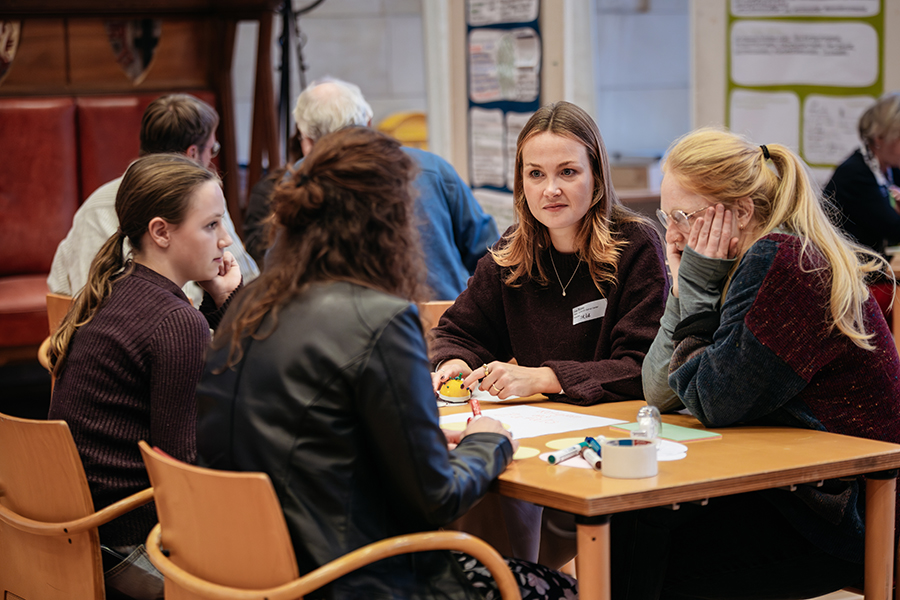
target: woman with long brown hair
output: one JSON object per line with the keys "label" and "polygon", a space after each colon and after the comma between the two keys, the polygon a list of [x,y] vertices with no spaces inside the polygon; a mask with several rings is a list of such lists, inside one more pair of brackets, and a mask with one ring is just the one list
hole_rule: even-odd
{"label": "woman with long brown hair", "polygon": [[[193,462],[196,455],[195,435],[196,419],[195,390],[210,339],[210,328],[216,326],[234,289],[241,283],[240,270],[231,254],[223,250],[233,242],[222,225],[226,207],[219,177],[187,157],[173,154],[151,154],[134,161],[125,173],[115,200],[120,229],[105,243],[91,265],[88,281],[51,340],[50,360],[56,379],[48,418],[67,420],[80,454],[96,508],[101,508],[150,486],[137,444],[142,439],[182,460]],[[119,559],[126,566],[145,561],[143,543],[157,519],[152,503],[128,513],[99,528],[106,558]],[[181,289],[188,281],[197,281],[207,293],[198,313]],[[111,595],[127,575],[125,567],[110,568],[106,583]],[[159,575],[156,589],[136,598],[161,598],[162,583]],[[133,248],[127,256],[122,250],[125,239]]]}
{"label": "woman with long brown hair", "polygon": [[[292,177],[277,187],[273,199],[274,242],[261,277],[248,286],[226,316],[197,392],[202,413],[197,436],[201,461],[214,468],[269,473],[284,511],[301,574],[305,573],[369,543],[395,535],[443,527],[477,502],[509,463],[516,445],[500,423],[490,418],[474,419],[464,432],[451,435],[441,432],[422,330],[415,301],[423,297],[424,268],[415,231],[410,183],[414,166],[397,141],[368,128],[350,127],[321,138]],[[392,557],[347,575],[310,597],[481,598],[479,586],[490,592],[491,580],[482,576],[474,560],[444,552]],[[574,594],[574,582],[536,565],[515,565],[522,586],[532,586],[530,597],[561,598]]]}
{"label": "woman with long brown hair", "polygon": [[434,389],[461,373],[467,386],[477,385],[500,399],[541,393],[564,402],[583,405],[642,398],[640,374],[642,360],[656,333],[665,302],[667,282],[660,238],[649,221],[621,205],[611,182],[608,157],[598,127],[587,113],[571,103],[560,102],[539,108],[518,136],[514,189],[515,223],[488,256],[482,258],[467,288],[443,316],[433,335],[430,356],[435,366]]}
{"label": "woman with long brown hair", "polygon": [[[612,186],[607,154],[598,127],[587,113],[573,104],[562,102],[542,107],[530,118],[518,137],[514,187],[515,223],[488,256],[482,257],[467,288],[444,314],[431,336],[430,358],[435,366],[433,389],[461,374],[467,387],[477,386],[500,399],[544,393],[553,400],[582,405],[642,398],[641,365],[658,328],[666,298],[667,281],[660,238],[648,220],[621,205]],[[499,505],[506,517],[470,514],[462,527],[526,560],[537,560],[540,540],[541,507],[502,497]],[[486,502],[477,511],[488,510]]]}

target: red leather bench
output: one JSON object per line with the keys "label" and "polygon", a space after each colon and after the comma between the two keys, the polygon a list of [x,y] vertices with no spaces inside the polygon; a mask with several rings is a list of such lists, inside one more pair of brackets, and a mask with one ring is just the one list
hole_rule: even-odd
{"label": "red leather bench", "polygon": [[0,98],[0,146],[3,156],[0,171],[0,348],[7,349],[39,345],[49,332],[46,311],[46,278],[58,243],[67,233],[80,202],[75,119],[75,101],[71,98]]}
{"label": "red leather bench", "polygon": [[[48,334],[46,307],[46,281],[57,246],[68,232],[77,208],[97,187],[121,175],[139,153],[139,134],[142,115],[147,105],[164,92],[143,92],[130,95],[21,98],[0,98],[0,364],[11,358],[35,356],[34,350]],[[203,90],[189,92],[215,106],[215,94]]]}

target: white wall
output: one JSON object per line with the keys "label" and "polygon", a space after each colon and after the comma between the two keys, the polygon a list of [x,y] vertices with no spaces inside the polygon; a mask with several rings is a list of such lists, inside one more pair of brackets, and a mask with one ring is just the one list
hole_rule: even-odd
{"label": "white wall", "polygon": [[[639,156],[660,156],[672,141],[690,129],[689,0],[596,0],[595,69],[597,121],[610,155]],[[640,9],[646,5],[646,13]]]}
{"label": "white wall", "polygon": [[[328,75],[358,84],[374,112],[374,124],[394,112],[409,110],[426,111],[426,100],[422,11],[421,0],[328,0],[300,18],[299,23],[305,42],[302,52],[307,69],[306,82]],[[243,23],[239,26],[233,74],[237,125],[237,142],[239,162],[245,164],[249,155],[249,141],[255,65],[257,27],[255,23]],[[280,16],[276,20],[273,38],[273,67],[277,101],[280,72],[281,49],[277,42],[281,32]],[[294,70],[292,77],[291,108],[300,90],[297,71],[296,48],[292,45],[291,63]],[[294,0],[295,10],[310,5],[311,0]]]}
{"label": "white wall", "polygon": [[[595,31],[574,52],[594,53],[594,69],[573,76],[593,80],[596,103],[591,113],[595,115],[611,155],[638,156],[660,155],[673,140],[690,129],[689,20],[689,0],[587,0],[574,4],[577,10],[593,11],[587,17]],[[338,77],[358,84],[375,112],[375,123],[394,112],[404,110],[427,110],[423,3],[447,1],[443,0],[328,0],[299,20],[306,41],[303,52],[308,69],[307,81],[326,75]],[[239,26],[234,73],[239,160],[245,164],[248,155],[257,26],[251,22]],[[274,74],[277,98],[280,22],[277,18],[273,41]],[[299,91],[297,75],[293,76],[292,102]],[[293,0],[296,8],[309,5],[311,0]],[[430,15],[445,14],[434,6],[425,12]],[[431,26],[430,33],[443,29]],[[291,60],[296,69],[295,50]]]}

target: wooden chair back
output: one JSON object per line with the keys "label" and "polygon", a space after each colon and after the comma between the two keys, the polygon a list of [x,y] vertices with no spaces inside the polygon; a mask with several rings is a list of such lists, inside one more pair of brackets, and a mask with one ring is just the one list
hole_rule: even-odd
{"label": "wooden chair back", "polygon": [[0,597],[30,600],[101,600],[105,597],[102,564],[97,526],[152,499],[152,490],[147,490],[95,513],[82,463],[67,425],[64,421],[28,420],[0,414],[0,592]]}
{"label": "wooden chair back", "polygon": [[[263,473],[217,471],[185,464],[141,442],[140,446],[154,491],[163,547],[168,551],[172,564],[196,577],[216,584],[235,588],[252,589],[275,587],[297,578],[298,570],[292,544],[280,504],[268,476]],[[203,597],[192,594],[167,576],[165,586],[167,600]]]}
{"label": "wooden chair back", "polygon": [[148,538],[146,546],[152,563],[165,575],[165,600],[226,599],[291,600],[298,599],[352,571],[387,557],[410,552],[454,549],[467,552],[481,561],[496,579],[503,599],[521,600],[517,583],[500,555],[484,542],[464,533],[452,531],[426,532],[381,540],[354,551],[299,578],[295,556],[281,507],[268,476],[263,473],[217,471],[185,464],[151,448],[143,440],[140,445],[154,491],[159,522]]}
{"label": "wooden chair back", "polygon": [[56,331],[69,309],[74,297],[61,294],[52,293],[48,293],[46,297],[49,331],[51,335]]}
{"label": "wooden chair back", "polygon": [[[52,293],[48,293],[46,297],[49,332],[50,336],[44,339],[38,350],[38,362],[45,368],[50,370],[49,356],[50,338],[56,331],[69,309],[73,300],[73,297],[61,294]],[[56,379],[51,376],[51,392]]]}
{"label": "wooden chair back", "polygon": [[424,331],[427,332],[438,324],[440,318],[447,308],[453,305],[453,300],[448,301],[430,301],[418,303],[418,307]]}

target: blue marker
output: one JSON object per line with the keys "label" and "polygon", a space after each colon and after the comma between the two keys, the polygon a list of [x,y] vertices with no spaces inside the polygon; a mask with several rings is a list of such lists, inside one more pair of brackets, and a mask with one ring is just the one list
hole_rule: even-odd
{"label": "blue marker", "polygon": [[586,446],[588,442],[582,442],[580,443],[550,454],[547,459],[550,464],[558,464],[579,455],[582,448]]}

